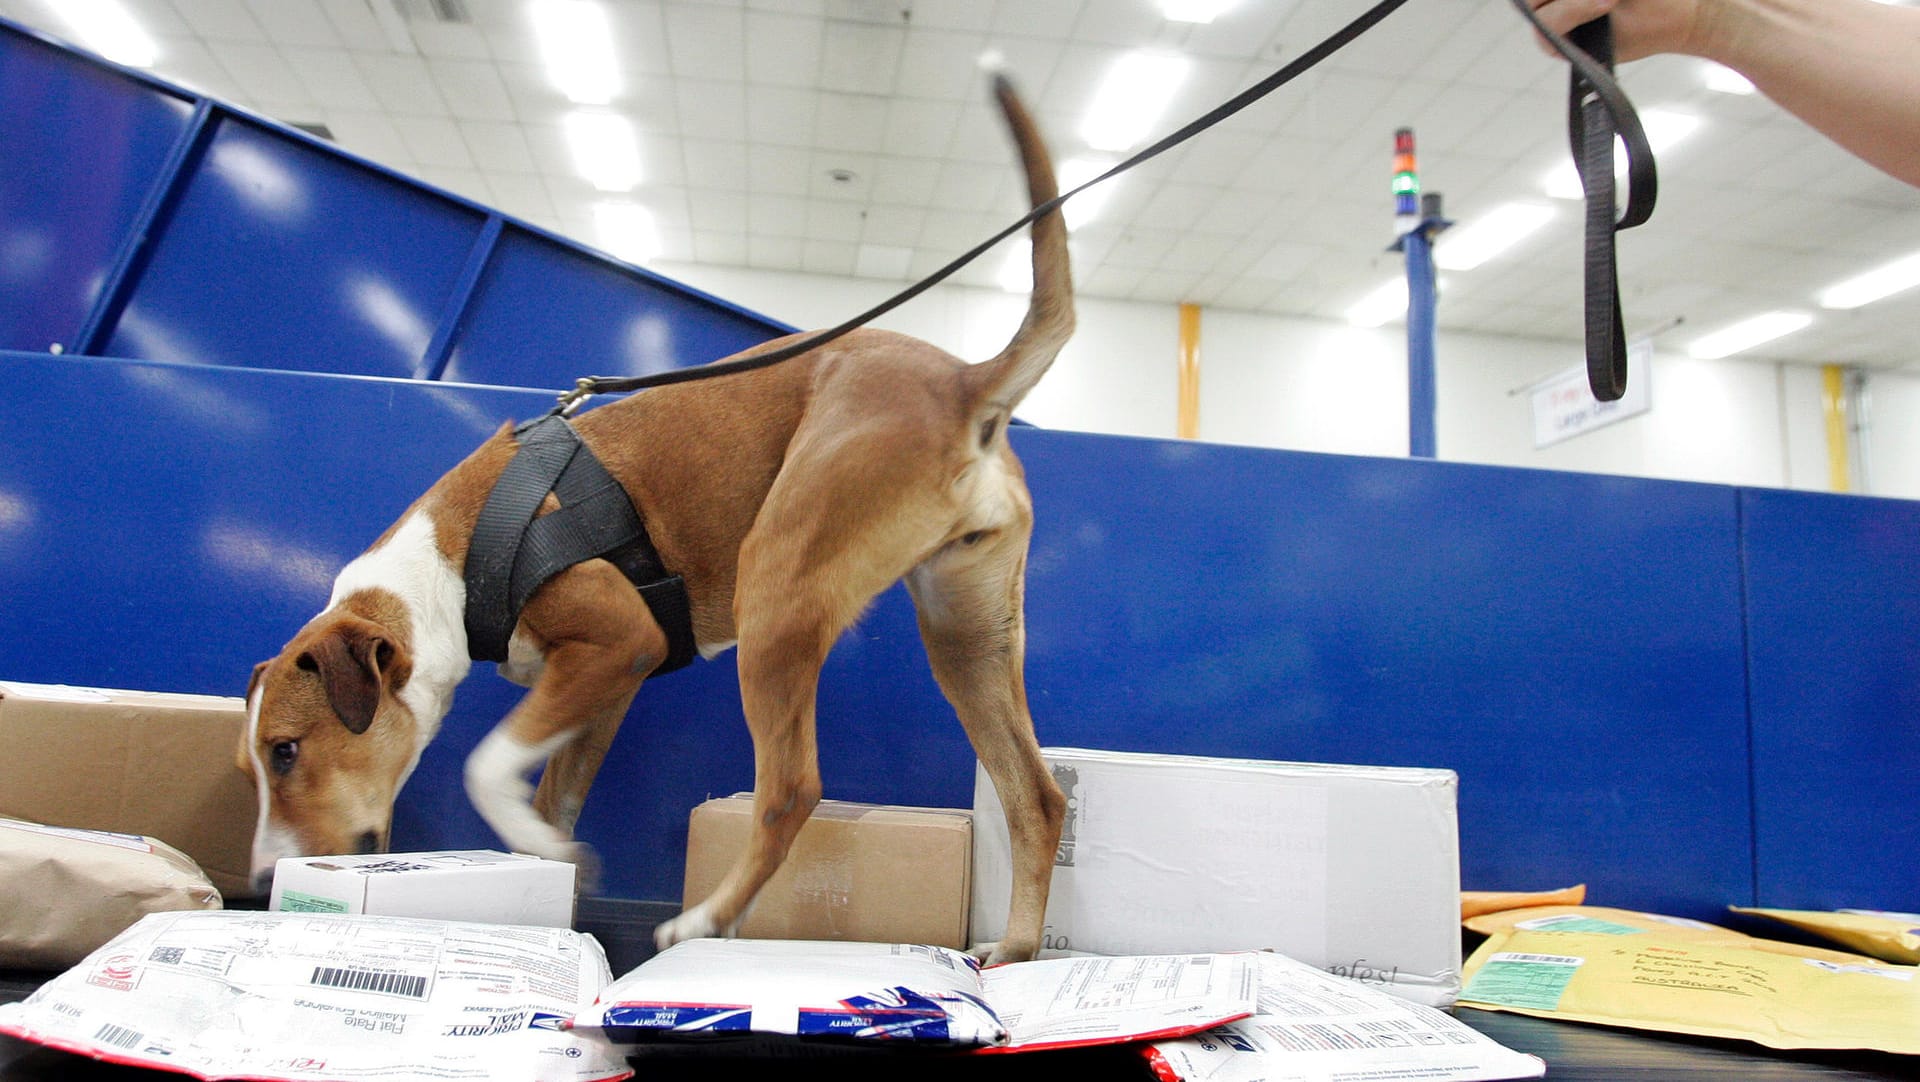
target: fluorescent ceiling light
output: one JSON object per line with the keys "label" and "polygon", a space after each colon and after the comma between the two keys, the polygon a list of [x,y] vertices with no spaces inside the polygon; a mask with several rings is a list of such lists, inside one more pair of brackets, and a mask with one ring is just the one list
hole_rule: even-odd
{"label": "fluorescent ceiling light", "polygon": [[628,202],[600,202],[593,205],[594,228],[602,249],[630,263],[643,264],[657,257],[661,248],[661,241],[653,214],[646,206]]}
{"label": "fluorescent ceiling light", "polygon": [[1205,24],[1213,21],[1216,17],[1232,7],[1236,0],[1161,0],[1160,6],[1166,19],[1173,21]]}
{"label": "fluorescent ceiling light", "polygon": [[1717,92],[1743,96],[1755,93],[1756,89],[1755,85],[1743,75],[1732,69],[1713,61],[1704,61],[1702,72],[1702,81],[1706,87]]}
{"label": "fluorescent ceiling light", "polygon": [[55,6],[84,45],[115,63],[133,67],[149,68],[157,61],[158,49],[153,40],[118,0],[63,0]]}
{"label": "fluorescent ceiling light", "polygon": [[629,191],[640,182],[641,168],[636,138],[631,123],[619,114],[604,112],[573,112],[563,119],[565,134],[578,172],[598,189],[604,191]]}
{"label": "fluorescent ceiling light", "polygon": [[1717,359],[1747,350],[1803,329],[1814,320],[1810,313],[1791,311],[1776,311],[1749,318],[1697,339],[1689,345],[1688,352],[1692,357],[1703,359]]}
{"label": "fluorescent ceiling light", "polygon": [[550,81],[575,104],[608,105],[623,90],[605,8],[588,0],[539,0],[531,7],[540,53]]}
{"label": "fluorescent ceiling light", "polygon": [[1545,203],[1517,202],[1498,206],[1482,216],[1440,234],[1434,250],[1435,264],[1447,270],[1469,270],[1515,245],[1544,226],[1554,216],[1554,209]]}
{"label": "fluorescent ceiling light", "polygon": [[1856,308],[1920,285],[1920,253],[1915,253],[1829,287],[1818,294],[1817,301],[1822,307],[1830,309],[1847,309]]}
{"label": "fluorescent ceiling light", "polygon": [[[1120,178],[1114,178],[1068,200],[1063,209],[1069,231],[1079,229],[1097,217]],[[1061,192],[1069,191],[1106,172],[1116,164],[1113,159],[1082,157],[1068,160],[1060,164],[1057,175]]]}
{"label": "fluorescent ceiling light", "polygon": [[[1695,115],[1659,109],[1645,109],[1639,115],[1650,147],[1656,156],[1685,140],[1701,125],[1701,119]],[[1584,197],[1584,193],[1575,164],[1569,160],[1562,162],[1543,178],[1542,183],[1547,194],[1555,198],[1578,200]],[[1613,151],[1616,185],[1624,184],[1627,174],[1627,158],[1623,141],[1616,137]]]}
{"label": "fluorescent ceiling light", "polygon": [[1166,52],[1138,51],[1122,55],[1110,68],[1078,133],[1093,149],[1111,152],[1125,151],[1140,143],[1154,126],[1189,72],[1190,61],[1182,56]]}
{"label": "fluorescent ceiling light", "polygon": [[1361,327],[1377,327],[1404,315],[1408,306],[1408,286],[1404,277],[1397,277],[1382,284],[1346,310],[1345,315],[1349,323]]}
{"label": "fluorescent ceiling light", "polygon": [[1032,257],[1031,242],[1023,240],[1012,244],[997,275],[997,281],[1001,289],[1010,293],[1026,293],[1032,290]]}

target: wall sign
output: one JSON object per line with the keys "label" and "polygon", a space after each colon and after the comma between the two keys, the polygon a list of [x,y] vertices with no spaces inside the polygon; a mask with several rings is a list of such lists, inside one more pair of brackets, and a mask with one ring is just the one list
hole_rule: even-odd
{"label": "wall sign", "polygon": [[1628,374],[1626,391],[1621,399],[1603,403],[1592,396],[1584,365],[1574,367],[1533,385],[1531,392],[1535,448],[1539,449],[1648,411],[1650,407],[1650,386],[1652,343],[1650,337],[1630,341],[1627,348]]}

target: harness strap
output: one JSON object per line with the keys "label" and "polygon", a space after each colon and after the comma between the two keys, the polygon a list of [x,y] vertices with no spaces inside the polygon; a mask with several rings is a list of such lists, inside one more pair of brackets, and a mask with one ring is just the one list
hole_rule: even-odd
{"label": "harness strap", "polygon": [[[633,584],[668,637],[669,653],[654,675],[686,666],[696,654],[689,601],[682,578],[666,572],[629,497],[563,417],[549,415],[515,429],[519,449],[491,490],[474,529],[466,564],[467,602],[465,618],[470,654],[475,660],[505,661],[512,631],[524,606],[539,586],[561,571],[589,559],[608,558]],[[549,492],[559,498],[561,508],[540,518],[533,517]]]}

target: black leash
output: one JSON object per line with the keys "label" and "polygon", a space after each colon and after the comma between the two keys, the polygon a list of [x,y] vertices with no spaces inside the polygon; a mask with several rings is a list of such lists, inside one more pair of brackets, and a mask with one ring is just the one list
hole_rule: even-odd
{"label": "black leash", "polygon": [[[1605,16],[1575,31],[1579,44],[1546,29],[1525,0],[1511,0],[1545,40],[1573,64],[1571,131],[1587,197],[1586,309],[1589,374],[1595,396],[1605,401],[1619,398],[1625,387],[1624,337],[1619,307],[1613,231],[1642,223],[1652,211],[1655,186],[1652,157],[1636,114],[1611,74],[1611,34]],[[565,416],[593,394],[628,392],[766,368],[820,347],[884,315],[953,275],[1003,240],[1057,209],[1073,196],[1136,167],[1234,115],[1294,79],[1355,40],[1408,1],[1379,0],[1371,8],[1281,68],[1219,106],[1097,176],[1031,209],[1027,214],[905,290],[841,324],[748,358],[631,377],[581,377],[573,389],[560,395],[553,414]],[[1614,222],[1612,137],[1617,130],[1629,149],[1629,195],[1626,215]],[[1603,59],[1590,54],[1586,45],[1601,49]]]}
{"label": "black leash", "polygon": [[[1586,201],[1584,258],[1586,353],[1590,389],[1598,401],[1615,401],[1625,393],[1627,378],[1626,338],[1619,295],[1615,232],[1645,223],[1653,211],[1657,193],[1657,176],[1651,148],[1632,105],[1612,77],[1613,41],[1610,21],[1604,17],[1575,28],[1566,39],[1547,29],[1525,0],[1511,0],[1534,27],[1571,64],[1568,125],[1572,155],[1579,171]],[[1613,146],[1616,133],[1624,145],[1627,158],[1627,195],[1617,220]]]}

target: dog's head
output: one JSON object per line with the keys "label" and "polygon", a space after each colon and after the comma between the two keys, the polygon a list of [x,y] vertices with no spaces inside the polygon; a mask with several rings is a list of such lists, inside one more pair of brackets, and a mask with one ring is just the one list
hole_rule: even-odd
{"label": "dog's head", "polygon": [[247,694],[248,722],[237,755],[238,766],[254,778],[261,799],[252,857],[254,884],[263,891],[279,858],[291,856],[380,852],[386,848],[395,797],[419,755],[420,729],[407,702],[398,694],[410,679],[412,662],[398,635],[379,622],[334,608],[314,619],[274,658],[256,666]]}

